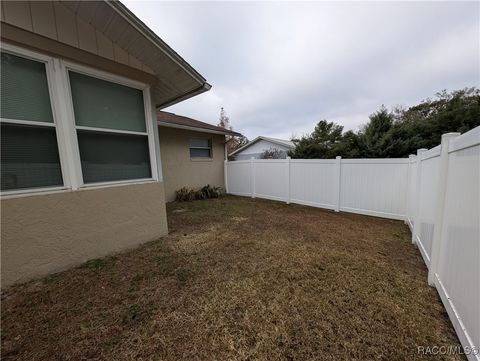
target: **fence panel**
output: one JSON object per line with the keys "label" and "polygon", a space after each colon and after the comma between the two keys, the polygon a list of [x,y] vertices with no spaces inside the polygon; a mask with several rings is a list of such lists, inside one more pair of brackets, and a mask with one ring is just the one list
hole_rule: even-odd
{"label": "fence panel", "polygon": [[291,161],[291,173],[290,177],[291,185],[291,202],[301,204],[331,209],[335,209],[336,203],[335,191],[338,180],[335,174],[336,160],[306,160],[296,159]]}
{"label": "fence panel", "polygon": [[288,182],[289,178],[288,160],[283,159],[279,160],[256,160],[252,161],[254,172],[254,196],[267,199],[287,201],[288,199],[289,186]]}
{"label": "fence panel", "polygon": [[[459,337],[463,345],[471,347],[480,347],[480,191],[480,127],[479,127],[455,139],[451,145],[448,160],[447,182],[445,196],[445,200],[438,263],[435,275],[435,284]],[[480,360],[480,356],[468,355],[469,360]]]}
{"label": "fence panel", "polygon": [[250,161],[237,161],[233,162],[225,162],[225,171],[227,175],[226,180],[226,188],[230,194],[245,196],[250,196],[252,191],[251,184],[251,166]]}
{"label": "fence panel", "polygon": [[408,173],[407,196],[406,217],[406,221],[411,231],[413,231],[415,210],[417,199],[417,191],[416,187],[417,175],[417,160],[416,156],[410,156],[409,160]]}
{"label": "fence panel", "polygon": [[431,251],[432,247],[433,235],[435,224],[434,220],[437,203],[437,196],[439,173],[440,151],[440,147],[438,146],[428,151],[424,152],[420,157],[421,177],[418,198],[419,203],[417,207],[418,213],[416,219],[419,223],[418,228],[417,241],[421,253],[427,266],[430,266]]}
{"label": "fence panel", "polygon": [[349,159],[341,161],[340,209],[340,210],[357,213],[396,219],[405,219],[406,205],[406,195],[408,175],[408,159]]}

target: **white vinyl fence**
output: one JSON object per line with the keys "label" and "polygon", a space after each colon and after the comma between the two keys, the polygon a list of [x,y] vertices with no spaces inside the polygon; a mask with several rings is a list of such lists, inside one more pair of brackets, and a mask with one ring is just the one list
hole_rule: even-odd
{"label": "white vinyl fence", "polygon": [[402,220],[408,224],[412,233],[412,241],[416,244],[429,270],[428,284],[436,287],[444,304],[465,351],[477,350],[466,355],[469,360],[480,361],[479,349],[480,345],[480,126],[462,135],[451,133],[443,135],[441,144],[429,150],[421,149],[414,155],[404,159],[348,159],[308,160],[298,159],[233,161],[225,163],[225,181],[227,193],[237,195],[270,199],[330,209]]}
{"label": "white vinyl fence", "polygon": [[255,159],[239,161],[226,162],[226,187],[229,194],[262,198],[301,204],[336,210],[404,220],[406,212],[406,192],[408,183],[409,159],[344,159],[338,158],[330,160],[310,160],[299,159],[261,160]]}

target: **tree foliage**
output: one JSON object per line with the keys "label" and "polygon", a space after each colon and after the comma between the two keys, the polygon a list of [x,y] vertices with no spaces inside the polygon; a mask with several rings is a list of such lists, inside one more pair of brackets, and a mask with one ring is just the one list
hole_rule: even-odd
{"label": "tree foliage", "polygon": [[318,123],[313,132],[298,139],[292,139],[295,144],[295,149],[289,153],[292,158],[333,158],[338,155],[347,158],[373,158],[406,157],[421,148],[431,148],[441,143],[441,134],[452,132],[459,132],[463,133],[480,125],[480,91],[476,88],[467,88],[451,92],[444,91],[437,93],[434,99],[427,99],[418,104],[407,109],[397,108],[390,111],[384,106],[369,116],[368,122],[357,132],[351,131],[343,132],[343,127],[337,124],[323,120]]}
{"label": "tree foliage", "polygon": [[286,155],[286,152],[273,147],[269,147],[271,148],[265,150],[260,154],[259,159],[284,159]]}
{"label": "tree foliage", "polygon": [[[240,136],[236,136],[226,135],[227,154],[229,154],[243,146],[247,144],[250,141],[246,137],[242,135]],[[233,128],[230,123],[230,120],[225,111],[223,107],[221,107],[218,126],[228,130],[233,131]]]}

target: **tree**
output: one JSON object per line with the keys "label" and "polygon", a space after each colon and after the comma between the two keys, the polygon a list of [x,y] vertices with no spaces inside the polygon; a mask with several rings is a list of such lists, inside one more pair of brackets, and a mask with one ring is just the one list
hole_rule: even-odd
{"label": "tree", "polygon": [[230,124],[229,117],[227,116],[225,111],[223,107],[221,107],[219,121],[218,126],[219,126],[225,129],[232,130],[233,130],[232,126]]}
{"label": "tree", "polygon": [[293,158],[331,158],[335,152],[336,147],[342,138],[343,126],[338,125],[333,122],[328,122],[325,120],[321,120],[316,126],[314,130],[311,134],[305,135],[298,139],[292,139],[296,147],[288,154]]}
{"label": "tree", "polygon": [[394,108],[391,112],[384,106],[369,116],[369,120],[359,132],[349,131],[342,134],[343,127],[332,122],[323,121],[319,122],[312,133],[294,141],[296,148],[289,153],[295,158],[333,158],[338,155],[347,158],[360,158],[407,157],[418,149],[425,148],[429,149],[441,143],[441,134],[452,132],[459,132],[463,133],[480,125],[480,90],[474,87],[448,92],[444,90],[436,94],[433,100],[429,98],[410,108]]}
{"label": "tree", "polygon": [[369,116],[369,122],[364,127],[359,134],[359,144],[362,149],[359,150],[363,157],[370,158],[382,158],[387,156],[392,140],[389,133],[393,125],[393,114],[388,111],[386,107],[382,105],[381,109]]}
{"label": "tree", "polygon": [[[230,154],[237,149],[247,144],[250,141],[246,137],[242,135],[238,136],[226,135],[227,154]],[[230,120],[225,111],[223,107],[221,107],[218,126],[228,130],[233,131],[233,128],[230,123]]]}
{"label": "tree", "polygon": [[270,148],[264,151],[260,154],[259,159],[283,159],[287,156],[286,155],[285,151],[272,147],[270,147]]}

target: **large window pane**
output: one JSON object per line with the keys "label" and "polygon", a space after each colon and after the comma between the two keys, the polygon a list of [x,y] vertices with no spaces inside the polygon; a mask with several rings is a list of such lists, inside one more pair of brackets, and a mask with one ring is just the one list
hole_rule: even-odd
{"label": "large window pane", "polygon": [[38,127],[7,124],[1,123],[1,190],[7,190],[64,185],[63,184],[56,136],[54,127]]}
{"label": "large window pane", "polygon": [[53,119],[48,87],[45,64],[40,62],[35,61],[2,52],[1,55],[1,101],[0,112],[1,118],[47,122],[53,123]]}
{"label": "large window pane", "polygon": [[208,139],[190,139],[190,147],[195,148],[209,148],[210,146],[210,140]]}
{"label": "large window pane", "polygon": [[100,128],[135,131],[146,132],[143,98],[143,94],[141,90],[135,89],[70,71],[69,73],[75,116],[76,125]]}
{"label": "large window pane", "polygon": [[151,178],[151,174],[149,154],[148,140],[147,136],[142,136],[126,134],[120,134],[104,133],[78,130],[78,139],[84,183],[88,183],[112,181],[147,178]]}
{"label": "large window pane", "polygon": [[190,157],[193,158],[211,158],[210,149],[191,148],[190,151]]}

